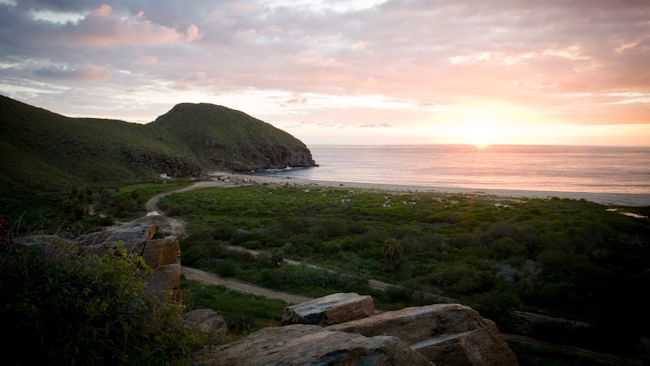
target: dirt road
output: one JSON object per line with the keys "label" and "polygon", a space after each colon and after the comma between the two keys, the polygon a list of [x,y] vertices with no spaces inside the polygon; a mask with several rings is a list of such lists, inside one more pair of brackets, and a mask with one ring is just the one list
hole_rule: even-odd
{"label": "dirt road", "polygon": [[238,292],[266,297],[267,298],[281,300],[291,304],[297,304],[311,300],[312,298],[294,294],[276,291],[265,288],[241,281],[229,278],[223,278],[211,273],[185,266],[182,266],[182,272],[186,279],[209,285],[219,285]]}

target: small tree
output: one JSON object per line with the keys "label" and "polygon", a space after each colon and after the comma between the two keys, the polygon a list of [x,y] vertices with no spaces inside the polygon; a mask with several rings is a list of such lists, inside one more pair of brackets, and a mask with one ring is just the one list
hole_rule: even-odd
{"label": "small tree", "polygon": [[385,272],[392,272],[396,270],[399,266],[400,262],[401,254],[403,252],[403,248],[399,240],[392,238],[384,241],[383,252],[386,263]]}

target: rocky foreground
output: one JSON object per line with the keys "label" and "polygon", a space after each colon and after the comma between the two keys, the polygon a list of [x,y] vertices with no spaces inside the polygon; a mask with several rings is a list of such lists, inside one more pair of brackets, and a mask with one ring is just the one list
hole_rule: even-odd
{"label": "rocky foreground", "polygon": [[[518,364],[516,357],[502,337],[495,324],[469,307],[457,304],[437,304],[419,307],[412,307],[390,312],[377,312],[372,297],[351,293],[336,293],[285,308],[281,326],[262,329],[238,341],[218,346],[208,346],[195,355],[194,363],[198,365],[360,365],[369,366],[402,365],[498,366]],[[86,242],[80,243],[82,252],[103,255],[118,238],[127,250],[142,255],[144,261],[153,271],[144,277],[148,288],[154,296],[163,296],[173,301],[179,300],[181,270],[178,262],[179,250],[178,240],[172,236],[161,239],[150,239],[156,230],[143,224],[86,237]],[[222,316],[209,309],[197,309],[184,315],[185,326],[195,332],[210,337],[224,337],[228,330]]]}
{"label": "rocky foreground", "polygon": [[[281,327],[269,327],[256,332],[241,340],[216,347],[209,347],[196,354],[195,363],[201,365],[355,365],[373,366],[394,365],[439,365],[484,366],[517,365],[517,358],[502,337],[495,324],[471,308],[457,304],[437,304],[380,313],[376,311],[372,297],[351,293],[336,293],[285,308]],[[146,225],[112,232],[108,241],[113,242],[117,234],[130,251],[141,253],[145,262],[154,271],[145,279],[153,293],[178,299],[181,271],[178,263],[179,245],[175,237],[153,240],[142,240]],[[185,326],[204,335],[222,337],[228,332],[223,317],[208,309],[199,309],[185,314]],[[108,248],[100,238],[93,238],[94,245],[85,246],[85,251],[100,254]]]}
{"label": "rocky foreground", "polygon": [[467,365],[477,366],[518,365],[516,357],[505,341],[492,321],[482,318],[474,309],[456,304],[438,304],[376,314],[372,300],[369,296],[361,296],[355,293],[331,295],[286,308],[283,319],[284,326],[266,328],[256,332],[241,340],[220,346],[206,348],[196,354],[195,363],[205,365],[361,365],[373,366],[394,365]]}

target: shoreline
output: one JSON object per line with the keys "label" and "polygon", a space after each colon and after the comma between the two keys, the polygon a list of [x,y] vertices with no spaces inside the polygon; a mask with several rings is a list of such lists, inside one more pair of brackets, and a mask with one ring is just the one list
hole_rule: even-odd
{"label": "shoreline", "polygon": [[572,192],[502,189],[488,189],[445,187],[411,185],[337,181],[317,180],[287,176],[267,175],[256,173],[247,174],[241,173],[213,172],[209,176],[228,175],[240,176],[240,178],[253,180],[258,183],[277,184],[283,185],[288,183],[294,185],[339,188],[349,188],[380,191],[405,192],[429,192],[445,194],[474,194],[500,196],[506,198],[550,198],[554,197],[578,200],[582,199],[607,206],[642,207],[650,207],[650,194],[620,193]]}

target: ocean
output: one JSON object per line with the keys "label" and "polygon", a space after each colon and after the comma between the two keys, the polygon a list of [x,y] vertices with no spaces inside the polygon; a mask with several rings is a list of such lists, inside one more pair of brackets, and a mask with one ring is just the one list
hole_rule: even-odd
{"label": "ocean", "polygon": [[494,145],[482,147],[467,145],[346,146],[342,145],[314,145],[309,147],[319,168],[297,169],[269,172],[270,174],[315,180],[419,186],[443,188],[459,188],[485,190],[511,190],[557,192],[605,193],[635,195],[650,195],[650,147],[613,147]]}

